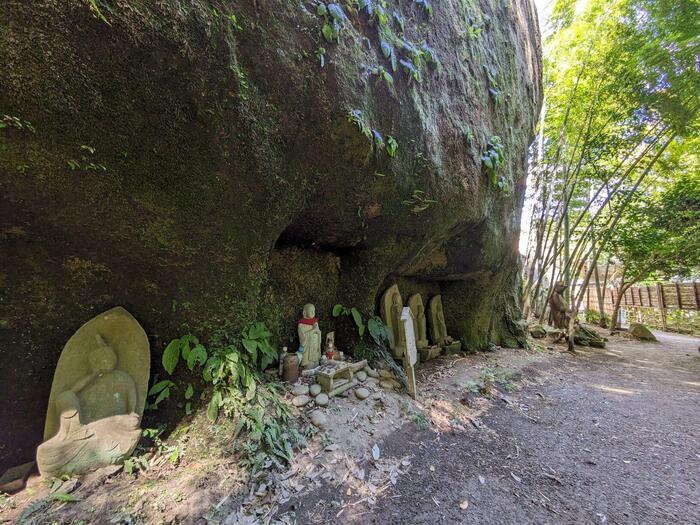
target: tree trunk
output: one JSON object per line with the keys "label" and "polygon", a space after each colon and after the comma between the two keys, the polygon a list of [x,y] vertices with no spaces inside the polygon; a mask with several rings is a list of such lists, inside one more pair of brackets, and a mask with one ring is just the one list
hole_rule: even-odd
{"label": "tree trunk", "polygon": [[618,321],[618,317],[622,298],[627,289],[621,288],[619,293],[616,298],[613,308],[612,313],[612,317],[610,323],[610,330],[612,331],[620,328]]}
{"label": "tree trunk", "polygon": [[606,262],[606,266],[603,279],[602,288],[602,298],[599,305],[600,307],[600,326],[604,328],[608,326],[605,316],[605,293],[607,288],[607,284],[610,265],[610,258],[608,257]]}
{"label": "tree trunk", "polygon": [[594,271],[594,279],[598,304],[599,316],[599,326],[606,328],[604,305],[604,298],[603,293],[601,290],[601,286],[599,274],[598,265],[596,264]]}

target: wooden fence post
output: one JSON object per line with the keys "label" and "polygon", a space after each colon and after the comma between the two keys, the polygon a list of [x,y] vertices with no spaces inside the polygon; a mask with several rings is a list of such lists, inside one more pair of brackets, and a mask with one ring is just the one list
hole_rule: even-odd
{"label": "wooden fence post", "polygon": [[677,300],[678,308],[681,309],[682,309],[682,301],[681,297],[680,286],[678,282],[675,282],[675,288],[677,296]]}
{"label": "wooden fence post", "polygon": [[663,288],[661,283],[657,283],[656,286],[657,289],[658,307],[661,317],[662,326],[662,330],[667,331],[666,309],[666,305],[665,304]]}
{"label": "wooden fence post", "polygon": [[698,287],[698,283],[694,280],[692,284],[693,286],[695,302],[695,308],[699,310],[700,310],[700,293]]}
{"label": "wooden fence post", "polygon": [[586,293],[586,310],[590,310],[590,284],[587,288]]}

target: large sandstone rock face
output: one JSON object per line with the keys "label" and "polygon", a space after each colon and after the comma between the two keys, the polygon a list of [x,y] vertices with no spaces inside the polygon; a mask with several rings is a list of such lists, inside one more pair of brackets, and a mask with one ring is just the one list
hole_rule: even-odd
{"label": "large sandstone rock face", "polygon": [[[324,333],[332,328],[331,307],[337,302],[373,312],[383,289],[398,281],[403,296],[442,294],[449,333],[471,348],[519,342],[517,235],[527,152],[540,102],[540,52],[536,18],[530,0],[446,0],[435,4],[431,18],[415,1],[390,1],[387,26],[342,4],[347,16],[337,44],[324,41],[321,31],[324,21],[313,2],[192,0],[133,3],[122,0],[6,0],[0,10],[0,116],[0,254],[0,347],[2,354],[0,406],[5,424],[0,425],[0,467],[27,460],[41,439],[52,374],[64,342],[84,321],[116,304],[122,305],[144,324],[158,362],[165,341],[191,330],[206,339],[219,328],[237,331],[245,320],[265,320],[280,344],[292,344],[299,310],[307,302],[315,303]],[[442,64],[420,67],[421,83],[411,79],[403,65],[395,73],[381,49],[381,39],[391,43],[397,59],[413,63],[399,40],[428,44]],[[395,158],[377,150],[347,117],[354,110],[374,130],[399,142]],[[481,160],[493,135],[503,139],[505,163],[497,173],[504,191],[493,183]],[[380,79],[379,64],[392,74],[393,86]]]}

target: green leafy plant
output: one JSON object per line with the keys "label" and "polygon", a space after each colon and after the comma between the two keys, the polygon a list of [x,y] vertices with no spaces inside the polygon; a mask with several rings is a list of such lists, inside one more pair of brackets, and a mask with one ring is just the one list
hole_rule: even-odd
{"label": "green leafy plant", "polygon": [[328,3],[330,4],[319,3],[317,6],[317,15],[324,17],[324,23],[322,27],[322,36],[330,43],[339,41],[340,32],[348,19],[341,5],[336,3]]}
{"label": "green leafy plant", "polygon": [[423,61],[430,67],[434,69],[439,68],[441,64],[436,51],[425,43],[423,43],[420,47],[421,56]]}
{"label": "green leafy plant", "polygon": [[241,31],[243,30],[242,26],[239,23],[237,16],[235,14],[231,14],[226,17],[226,18],[235,29]]}
{"label": "green leafy plant", "polygon": [[411,418],[413,422],[417,424],[418,427],[422,430],[427,430],[431,426],[430,422],[423,411],[418,411],[413,414]]}
{"label": "green leafy plant", "polygon": [[[182,435],[175,443],[167,443],[160,438],[165,429],[161,428],[151,428],[143,429],[142,436],[148,440],[150,440],[150,444],[144,444],[140,443],[136,453],[134,454],[124,462],[124,469],[127,474],[132,475],[140,471],[144,471],[148,470],[152,460],[164,456],[173,465],[177,464],[183,453],[184,449],[184,444]],[[176,434],[185,432],[181,431]],[[148,458],[152,458],[151,462]]]}
{"label": "green leafy plant", "polygon": [[396,72],[398,68],[398,62],[395,50],[391,44],[386,41],[382,40],[380,43],[380,47],[383,55],[386,59],[390,61],[392,71]]}
{"label": "green leafy plant", "polygon": [[432,4],[431,4],[429,0],[415,0],[415,3],[422,7],[424,11],[428,17],[432,16],[433,12]]}
{"label": "green leafy plant", "polygon": [[436,51],[425,43],[417,45],[406,39],[400,40],[402,49],[407,56],[403,59],[399,60],[399,62],[406,72],[417,82],[421,82],[422,78],[422,70],[427,65],[432,69],[436,69],[441,65],[438,57]]}
{"label": "green leafy plant", "polygon": [[499,136],[492,136],[488,143],[486,152],[482,155],[481,159],[490,177],[492,185],[506,193],[510,193],[510,185],[506,177],[499,174],[499,169],[505,164],[504,147]]}
{"label": "green leafy plant", "polygon": [[337,303],[332,310],[333,316],[337,318],[343,316],[351,317],[358,331],[358,334],[361,340],[367,331],[376,345],[381,347],[390,342],[390,333],[388,329],[381,319],[381,318],[375,315],[370,316],[365,323],[362,315],[358,309],[354,307],[347,307]]}
{"label": "green leafy plant", "polygon": [[80,501],[80,499],[72,494],[64,493],[55,493],[51,495],[51,499],[57,501],[66,503],[70,503]]}
{"label": "green leafy plant", "polygon": [[419,189],[413,191],[410,199],[401,202],[405,205],[411,207],[411,213],[418,214],[423,212],[429,208],[433,204],[437,203],[437,201],[432,199],[427,198],[425,192]]}
{"label": "green leafy plant", "polygon": [[14,509],[15,507],[14,501],[11,499],[9,497],[6,493],[2,492],[0,492],[0,510],[5,509]]}
{"label": "green leafy plant", "polygon": [[153,401],[147,405],[147,409],[156,409],[161,402],[169,398],[171,394],[171,391],[177,388],[176,384],[172,381],[167,379],[155,383],[148,392],[148,397],[155,397]]}
{"label": "green leafy plant", "polygon": [[363,337],[364,334],[367,327],[364,322],[361,314],[358,309],[353,307],[351,308],[346,307],[340,304],[336,304],[333,309],[332,313],[334,317],[347,316],[351,316],[357,328],[359,336]]}
{"label": "green leafy plant", "polygon": [[477,23],[472,23],[468,28],[468,34],[471,39],[478,39],[481,35],[483,30],[483,26],[481,24]]}
{"label": "green leafy plant", "polygon": [[87,145],[81,145],[79,149],[85,153],[81,155],[80,160],[71,159],[67,161],[68,167],[73,171],[81,169],[96,171],[106,171],[107,169],[103,164],[95,162],[93,158],[97,149]]}
{"label": "green leafy plant", "polygon": [[395,139],[395,138],[391,136],[387,136],[386,143],[386,151],[388,156],[394,158],[396,155],[398,148],[398,143]]}
{"label": "green leafy plant", "polygon": [[15,116],[3,115],[0,119],[0,129],[8,127],[13,127],[19,130],[26,130],[31,132],[35,134],[36,130],[30,122]]}
{"label": "green leafy plant", "polygon": [[494,385],[499,384],[506,390],[510,392],[515,389],[515,385],[512,381],[513,375],[499,367],[485,367],[480,372],[479,379],[471,379],[466,382],[464,386],[465,390],[470,393],[489,397],[493,395],[494,391]]}
{"label": "green leafy plant", "polygon": [[393,86],[394,79],[390,72],[380,65],[370,69],[370,73],[377,76],[389,87]]}
{"label": "green leafy plant", "polygon": [[381,27],[387,26],[389,20],[388,7],[386,0],[354,0],[350,3],[357,7],[358,12],[365,11],[370,18],[370,20],[376,23]]}
{"label": "green leafy plant", "polygon": [[394,22],[400,33],[403,33],[405,30],[405,21],[401,14],[397,11],[395,9],[392,13],[391,17]]}
{"label": "green leafy plant", "polygon": [[174,339],[167,345],[162,357],[162,363],[163,367],[169,374],[173,373],[179,362],[181,357],[186,364],[191,372],[196,364],[203,364],[207,359],[207,352],[203,345],[201,345],[196,337],[190,333],[180,338]]}
{"label": "green leafy plant", "polygon": [[102,13],[97,4],[95,0],[88,0],[90,10],[94,16],[111,27],[111,24]]}
{"label": "green leafy plant", "polygon": [[384,346],[391,343],[391,335],[389,329],[383,322],[379,316],[373,315],[367,320],[367,327],[371,337],[377,346]]}
{"label": "green leafy plant", "polygon": [[370,140],[373,139],[371,127],[369,125],[363,113],[360,109],[353,109],[348,111],[347,116],[348,122],[349,122],[356,126],[358,130]]}
{"label": "green leafy plant", "polygon": [[321,69],[325,66],[325,57],[326,49],[323,47],[319,47],[316,51],[316,56],[319,61]]}
{"label": "green leafy plant", "polygon": [[404,69],[410,76],[412,78],[417,82],[421,82],[422,78],[420,70],[414,65],[414,63],[408,60],[401,59],[399,62]]}
{"label": "green leafy plant", "polygon": [[[207,407],[207,417],[213,422],[223,415],[236,421],[236,428],[233,439],[243,436],[241,443],[244,464],[254,470],[274,464],[280,466],[290,463],[294,446],[303,444],[303,437],[294,429],[286,425],[290,415],[290,407],[281,400],[277,386],[264,381],[261,372],[277,359],[277,352],[271,344],[271,334],[264,323],[257,322],[246,325],[238,334],[220,333],[212,338],[216,344],[209,349],[205,348],[192,333],[170,342],[163,357],[163,365],[169,373],[174,372],[179,362],[183,360],[191,371],[199,371],[203,380],[212,385],[212,395]],[[185,390],[185,398],[194,393],[190,383]]]}

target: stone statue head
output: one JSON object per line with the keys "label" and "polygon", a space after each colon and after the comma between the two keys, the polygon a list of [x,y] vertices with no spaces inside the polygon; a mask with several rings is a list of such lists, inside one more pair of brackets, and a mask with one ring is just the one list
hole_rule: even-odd
{"label": "stone statue head", "polygon": [[111,348],[99,334],[96,334],[96,341],[97,343],[94,349],[89,352],[88,359],[89,363],[93,371],[97,373],[103,373],[111,371],[115,369],[117,362],[117,356],[113,349]]}
{"label": "stone statue head", "polygon": [[303,310],[303,317],[307,319],[310,319],[315,317],[315,307],[312,303],[308,303],[304,305]]}

